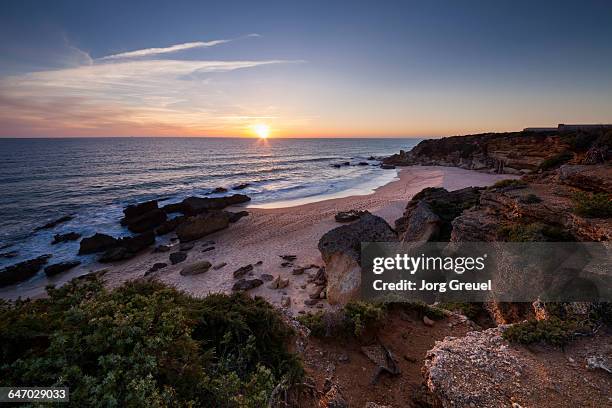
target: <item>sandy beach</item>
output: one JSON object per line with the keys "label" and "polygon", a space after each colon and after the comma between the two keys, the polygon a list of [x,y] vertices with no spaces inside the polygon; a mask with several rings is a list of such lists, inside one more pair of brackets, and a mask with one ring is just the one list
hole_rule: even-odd
{"label": "sandy beach", "polygon": [[[340,225],[333,218],[338,211],[354,209],[368,211],[383,218],[392,226],[397,218],[401,216],[406,205],[412,196],[427,187],[443,187],[451,191],[471,186],[488,186],[499,180],[513,177],[505,174],[491,174],[448,167],[416,166],[402,168],[398,173],[399,179],[380,187],[370,194],[331,199],[289,207],[277,208],[249,208],[250,215],[241,219],[230,227],[196,241],[185,261],[172,266],[168,260],[169,253],[154,253],[150,249],[130,260],[115,264],[90,265],[61,275],[54,279],[42,278],[0,291],[0,297],[14,299],[18,297],[38,297],[44,295],[44,286],[48,284],[60,285],[77,276],[93,271],[107,269],[104,278],[109,286],[114,287],[126,281],[142,277],[154,263],[162,262],[170,264],[152,275],[161,281],[197,296],[203,296],[216,292],[230,292],[235,280],[232,275],[233,271],[243,266],[261,261],[253,270],[253,277],[268,274],[290,279],[288,288],[278,290],[268,289],[267,283],[249,292],[253,295],[263,296],[273,304],[279,305],[282,295],[291,297],[291,311],[296,312],[305,308],[304,301],[308,297],[304,287],[309,272],[314,273],[317,269],[312,269],[299,276],[292,276],[292,267],[282,267],[280,255],[296,255],[295,267],[310,264],[323,265],[317,246],[320,237],[326,232]],[[191,262],[207,260],[213,264],[228,263],[222,268],[194,276],[180,276],[179,271]],[[215,246],[213,251],[202,252],[203,248]]]}

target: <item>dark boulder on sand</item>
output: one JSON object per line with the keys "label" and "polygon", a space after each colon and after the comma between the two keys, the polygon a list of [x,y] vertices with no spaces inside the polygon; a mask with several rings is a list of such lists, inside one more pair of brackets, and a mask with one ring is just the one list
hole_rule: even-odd
{"label": "dark boulder on sand", "polygon": [[14,284],[27,280],[36,274],[47,262],[51,255],[43,255],[33,259],[25,261],[3,268],[0,272],[0,287],[8,286]]}
{"label": "dark boulder on sand", "polygon": [[319,241],[318,248],[326,265],[325,269],[328,281],[327,296],[331,304],[344,303],[357,298],[360,292],[361,282],[361,276],[360,255],[362,242],[392,242],[397,241],[397,236],[384,219],[367,213],[354,223],[334,228],[323,235]]}
{"label": "dark boulder on sand", "polygon": [[80,245],[79,254],[88,254],[105,251],[106,250],[117,246],[118,240],[111,236],[101,233],[97,233],[90,237],[85,238],[80,241]]}
{"label": "dark boulder on sand", "polygon": [[170,254],[169,259],[172,265],[174,265],[184,261],[187,257],[187,253],[179,251]]}
{"label": "dark boulder on sand", "polygon": [[139,233],[154,229],[166,221],[167,217],[166,212],[158,208],[158,204],[157,200],[150,201],[135,205],[130,205],[124,209],[124,213],[125,217],[121,220],[121,224],[128,227],[129,230],[136,233]]}
{"label": "dark boulder on sand", "polygon": [[176,234],[181,242],[186,242],[195,240],[217,231],[228,227],[229,223],[229,217],[227,213],[222,211],[212,211],[187,218],[184,222],[180,224],[176,230]]}
{"label": "dark boulder on sand", "polygon": [[53,241],[50,243],[53,245],[64,242],[73,241],[78,240],[81,236],[81,234],[74,232],[68,232],[70,233],[60,234],[55,234],[54,237]]}
{"label": "dark boulder on sand", "polygon": [[132,237],[124,237],[116,240],[116,246],[107,250],[99,260],[102,263],[119,261],[129,259],[135,256],[137,253],[153,244],[155,241],[155,235],[151,230],[142,234]]}
{"label": "dark boulder on sand", "polygon": [[71,269],[81,264],[81,261],[68,261],[50,265],[45,267],[44,271],[46,275],[50,277]]}

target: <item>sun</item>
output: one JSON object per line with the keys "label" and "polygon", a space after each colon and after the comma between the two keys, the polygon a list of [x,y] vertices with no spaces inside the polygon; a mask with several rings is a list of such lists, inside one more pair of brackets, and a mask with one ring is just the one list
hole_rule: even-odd
{"label": "sun", "polygon": [[269,137],[270,131],[270,127],[266,124],[257,124],[253,126],[253,129],[256,135],[261,139],[266,139]]}

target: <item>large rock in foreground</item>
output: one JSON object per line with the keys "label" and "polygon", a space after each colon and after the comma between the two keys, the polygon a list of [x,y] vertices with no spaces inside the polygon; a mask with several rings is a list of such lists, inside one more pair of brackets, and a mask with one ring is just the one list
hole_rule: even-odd
{"label": "large rock in foreground", "polygon": [[365,214],[355,223],[338,227],[324,234],[319,241],[318,247],[326,266],[327,280],[328,278],[327,295],[329,303],[334,304],[347,302],[358,297],[360,292],[361,278],[360,254],[362,242],[390,242],[397,241],[397,236],[384,219],[370,214]]}
{"label": "large rock in foreground", "polygon": [[464,337],[446,337],[427,352],[423,372],[427,388],[437,400],[437,405],[446,408],[478,407],[483,408],[512,407],[568,407],[607,406],[609,399],[609,374],[602,371],[589,370],[586,365],[589,356],[609,355],[612,338],[608,333],[576,340],[563,350],[551,346],[539,345],[536,353],[519,345],[511,344],[501,336],[507,325],[487,330],[470,332]]}
{"label": "large rock in foreground", "polygon": [[24,281],[35,275],[47,262],[51,255],[44,255],[37,258],[18,263],[4,268],[0,271],[0,287],[3,287]]}
{"label": "large rock in foreground", "polygon": [[177,227],[176,234],[181,242],[186,242],[195,240],[217,231],[228,227],[230,221],[227,213],[222,211],[211,211],[195,216],[189,217]]}

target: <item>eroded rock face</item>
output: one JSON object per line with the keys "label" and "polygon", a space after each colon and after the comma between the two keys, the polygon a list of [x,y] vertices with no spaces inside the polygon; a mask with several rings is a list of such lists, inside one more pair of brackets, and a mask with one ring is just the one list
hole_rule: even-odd
{"label": "eroded rock face", "polygon": [[229,217],[226,212],[218,211],[211,211],[195,216],[189,217],[176,228],[176,234],[181,242],[186,242],[195,240],[217,231],[228,227],[229,223]]}
{"label": "eroded rock face", "polygon": [[395,225],[400,241],[415,241],[450,240],[451,222],[466,209],[475,205],[478,201],[482,189],[471,187],[449,192],[443,188],[426,188],[414,196],[408,204],[402,217],[395,221]]}
{"label": "eroded rock face", "polygon": [[47,262],[51,255],[42,255],[42,256],[6,267],[0,270],[0,287],[3,287],[24,281],[35,275]]}
{"label": "eroded rock face", "polygon": [[450,137],[439,139],[423,140],[409,152],[402,151],[398,154],[385,158],[382,163],[394,165],[437,165],[458,167],[475,170],[490,170],[498,173],[521,174],[532,172],[537,170],[545,160],[552,158],[569,149],[569,145],[557,134],[549,133],[515,132],[517,133],[495,133]]}
{"label": "eroded rock face", "polygon": [[[452,221],[451,241],[511,241],[515,240],[530,241],[560,241],[567,240],[590,241],[606,241],[612,239],[612,220],[588,218],[576,214],[573,209],[575,204],[572,199],[577,189],[558,182],[555,174],[533,177],[523,188],[492,188],[483,191],[476,207],[465,211]],[[529,201],[529,197],[537,198]]]}
{"label": "eroded rock face", "polygon": [[558,173],[559,181],[564,184],[584,190],[595,192],[612,192],[612,165],[608,164],[601,164],[599,165],[564,165],[559,168]]}
{"label": "eroded rock face", "polygon": [[326,271],[328,283],[327,292],[329,303],[345,303],[359,295],[361,280],[360,259],[361,242],[390,242],[397,241],[397,236],[384,219],[367,213],[355,223],[338,227],[324,234],[319,241],[318,247],[326,266]]}

